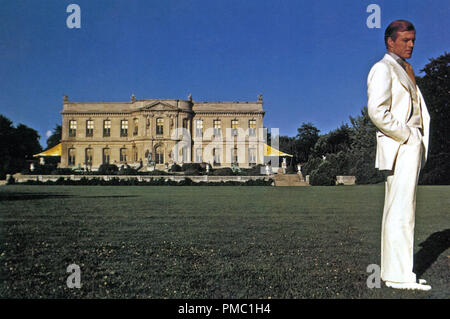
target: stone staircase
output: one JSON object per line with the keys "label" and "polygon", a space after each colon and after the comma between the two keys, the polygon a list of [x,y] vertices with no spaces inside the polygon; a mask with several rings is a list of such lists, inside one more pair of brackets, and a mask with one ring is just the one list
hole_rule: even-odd
{"label": "stone staircase", "polygon": [[286,174],[278,173],[273,176],[275,186],[309,186],[309,183],[305,181],[301,175],[297,174]]}

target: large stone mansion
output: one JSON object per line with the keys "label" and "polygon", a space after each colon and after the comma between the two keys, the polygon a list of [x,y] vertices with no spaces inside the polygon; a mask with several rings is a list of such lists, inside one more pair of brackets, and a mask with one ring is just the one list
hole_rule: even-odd
{"label": "large stone mansion", "polygon": [[95,171],[102,163],[121,165],[126,164],[144,169],[151,166],[157,169],[164,169],[175,163],[179,164],[195,162],[200,163],[208,163],[216,167],[229,167],[235,164],[242,168],[264,163],[264,147],[263,120],[264,114],[262,96],[258,95],[258,100],[253,102],[198,102],[193,100],[191,94],[186,100],[172,99],[149,99],[137,100],[133,95],[129,102],[72,102],[64,95],[62,118],[61,159],[60,167],[86,167]]}

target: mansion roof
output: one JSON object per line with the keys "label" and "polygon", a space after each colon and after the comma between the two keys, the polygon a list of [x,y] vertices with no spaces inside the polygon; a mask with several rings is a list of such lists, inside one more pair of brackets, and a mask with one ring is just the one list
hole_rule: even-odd
{"label": "mansion roof", "polygon": [[71,102],[65,95],[64,100],[64,106],[62,114],[68,114],[105,113],[130,113],[152,111],[181,111],[199,113],[257,113],[264,114],[262,97],[259,96],[258,101],[244,102],[240,101],[234,102],[209,102],[193,101],[191,98],[187,100],[171,99],[150,99],[136,100],[133,96],[131,101],[127,102]]}

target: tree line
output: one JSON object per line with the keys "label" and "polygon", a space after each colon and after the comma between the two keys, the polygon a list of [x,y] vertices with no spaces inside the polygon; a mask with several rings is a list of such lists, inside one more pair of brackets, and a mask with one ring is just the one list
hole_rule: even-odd
{"label": "tree line", "polygon": [[[296,172],[296,165],[301,163],[303,175],[310,175],[310,184],[315,185],[335,185],[336,175],[351,175],[356,176],[356,183],[361,184],[379,183],[385,179],[384,175],[374,168],[376,149],[376,128],[368,117],[367,107],[363,107],[359,115],[355,117],[349,116],[350,124],[343,124],[339,127],[325,134],[320,134],[320,130],[311,123],[303,123],[294,137],[280,136],[279,141],[280,150],[293,155],[289,160],[288,172]],[[424,96],[431,118],[430,145],[427,164],[421,173],[419,183],[424,184],[450,184],[450,110],[448,105],[450,98],[450,82],[449,78],[450,53],[445,53],[437,58],[433,59],[421,70],[426,75],[415,78]],[[42,151],[37,131],[21,123],[14,128],[12,121],[0,114],[0,179],[5,179],[6,174],[13,174],[29,167],[29,160],[33,160],[33,155]],[[61,137],[61,126],[57,125],[52,134],[47,140],[47,149],[58,144]]]}
{"label": "tree line", "polygon": [[[302,175],[310,175],[310,184],[315,185],[335,185],[337,175],[355,175],[357,184],[365,184],[378,183],[384,181],[385,177],[383,173],[374,168],[376,151],[376,128],[368,116],[367,106],[364,106],[357,117],[349,116],[350,124],[344,124],[326,134],[320,134],[320,130],[311,123],[302,123],[295,137],[283,136],[279,137],[280,150],[293,155],[289,160],[288,172],[296,172],[296,164],[302,164]],[[416,81],[424,97],[431,118],[430,129],[430,143],[427,163],[421,173],[419,181],[420,184],[450,184],[450,110],[448,105],[450,98],[450,82],[449,77],[450,53],[444,53],[443,55],[430,61],[421,72],[426,73],[421,77],[416,77]]]}

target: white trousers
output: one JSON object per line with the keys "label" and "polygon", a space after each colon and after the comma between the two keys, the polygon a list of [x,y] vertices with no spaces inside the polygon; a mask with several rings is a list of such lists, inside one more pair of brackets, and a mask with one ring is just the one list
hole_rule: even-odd
{"label": "white trousers", "polygon": [[399,151],[394,168],[393,173],[387,177],[385,185],[385,199],[382,223],[381,244],[381,276],[382,280],[402,283],[405,282],[416,282],[416,276],[413,272],[414,234],[416,199],[416,192],[421,163],[423,148],[421,141],[411,145],[405,144],[401,145]]}

